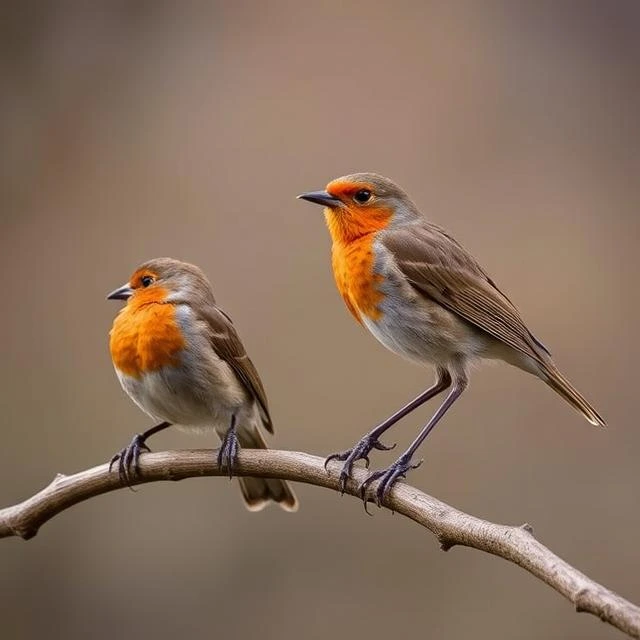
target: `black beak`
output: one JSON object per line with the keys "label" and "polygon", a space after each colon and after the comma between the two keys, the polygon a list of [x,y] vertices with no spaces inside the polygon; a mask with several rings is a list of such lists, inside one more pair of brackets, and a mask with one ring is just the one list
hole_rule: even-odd
{"label": "black beak", "polygon": [[128,300],[133,293],[133,290],[128,283],[111,292],[107,297],[108,300]]}
{"label": "black beak", "polygon": [[296,198],[301,199],[327,207],[338,207],[342,205],[342,201],[326,191],[314,191],[301,194]]}

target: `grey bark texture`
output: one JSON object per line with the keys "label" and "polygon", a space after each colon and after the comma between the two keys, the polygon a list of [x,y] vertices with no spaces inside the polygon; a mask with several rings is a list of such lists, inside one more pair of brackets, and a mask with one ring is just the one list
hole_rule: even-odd
{"label": "grey bark texture", "polygon": [[[573,603],[577,611],[589,612],[634,638],[640,638],[640,608],[591,579],[554,554],[534,537],[530,525],[511,526],[492,523],[462,512],[402,482],[394,487],[383,506],[413,520],[433,533],[444,550],[460,545],[477,549],[503,558],[521,567],[546,583]],[[58,474],[49,485],[24,502],[0,510],[0,538],[18,536],[26,540],[36,535],[41,526],[56,515],[76,504],[104,493],[123,488],[117,472],[109,472],[108,465],[104,464],[69,476]],[[239,455],[235,475],[278,478],[306,483],[339,491],[337,466],[330,465],[330,474],[324,470],[324,459],[306,453],[274,450],[242,450]],[[217,466],[215,453],[210,450],[183,450],[144,454],[140,459],[140,474],[134,484],[167,480],[176,481],[191,477],[227,475]],[[356,468],[345,492],[357,496],[357,486],[366,476],[365,469]]]}

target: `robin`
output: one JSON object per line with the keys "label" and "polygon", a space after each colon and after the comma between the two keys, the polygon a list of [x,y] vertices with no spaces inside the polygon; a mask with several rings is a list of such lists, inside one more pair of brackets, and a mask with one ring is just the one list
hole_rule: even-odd
{"label": "robin", "polygon": [[391,180],[373,173],[360,173],[337,178],[328,184],[326,190],[300,194],[300,198],[323,206],[327,225],[332,239],[332,266],[337,287],[352,315],[388,349],[417,363],[434,365],[436,374],[435,384],[369,432],[353,448],[328,456],[324,467],[332,460],[344,461],[340,476],[343,492],[355,461],[363,459],[368,466],[368,455],[373,449],[388,450],[379,437],[399,420],[436,395],[449,389],[445,400],[405,452],[391,466],[370,474],[360,487],[361,496],[366,500],[368,488],[376,481],[375,501],[379,505],[397,480],[419,465],[412,462],[413,456],[427,436],[466,388],[471,366],[481,359],[499,359],[538,377],[594,425],[606,426],[603,418],[557,369],[548,350],[529,330],[515,307],[473,257],[446,231],[426,220],[405,192]]}
{"label": "robin", "polygon": [[[136,269],[128,283],[108,295],[109,300],[126,300],[126,304],[116,317],[110,335],[110,350],[116,373],[124,390],[141,409],[160,424],[134,437],[131,443],[111,460],[111,466],[118,461],[118,469],[124,484],[130,485],[132,476],[138,472],[138,460],[142,451],[149,451],[146,441],[152,435],[175,424],[191,430],[214,429],[222,441],[217,462],[227,469],[231,478],[239,447],[263,449],[267,446],[260,432],[261,427],[273,434],[273,427],[262,382],[240,339],[230,318],[216,303],[209,280],[197,266],[168,258],[158,258],[145,263]],[[286,511],[296,511],[298,502],[288,483],[280,479],[243,478],[238,481],[248,510],[258,511],[274,500]]]}

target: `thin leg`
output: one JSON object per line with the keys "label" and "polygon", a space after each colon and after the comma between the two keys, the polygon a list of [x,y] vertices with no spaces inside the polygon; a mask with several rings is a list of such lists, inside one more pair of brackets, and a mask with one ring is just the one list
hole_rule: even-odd
{"label": "thin leg", "polygon": [[217,457],[218,465],[222,468],[226,466],[230,480],[233,476],[233,466],[237,458],[239,448],[239,444],[236,429],[236,417],[234,413],[231,418],[230,426],[221,444]]}
{"label": "thin leg", "polygon": [[135,435],[130,444],[112,457],[109,466],[110,472],[115,462],[118,461],[118,471],[122,484],[131,488],[133,478],[139,474],[139,459],[140,455],[143,451],[150,452],[149,448],[146,444],[146,440],[153,435],[171,426],[170,422],[163,422],[139,434]]}
{"label": "thin leg", "polygon": [[379,479],[379,483],[375,493],[376,503],[379,507],[398,478],[405,478],[408,471],[417,468],[422,462],[412,464],[411,459],[424,440],[466,388],[467,384],[466,377],[459,377],[454,382],[452,389],[434,415],[405,452],[389,467],[372,473],[362,484],[360,488],[360,496],[366,501],[367,490],[372,483]]}
{"label": "thin leg", "polygon": [[339,453],[332,454],[325,459],[325,470],[329,462],[334,460],[345,461],[340,474],[340,490],[344,493],[347,481],[351,474],[353,465],[358,460],[364,460],[368,469],[369,463],[368,455],[373,449],[380,450],[391,450],[397,445],[387,446],[380,443],[379,438],[382,434],[408,414],[435,396],[448,388],[451,384],[451,377],[448,371],[438,368],[436,383],[399,410],[367,434],[352,448]]}

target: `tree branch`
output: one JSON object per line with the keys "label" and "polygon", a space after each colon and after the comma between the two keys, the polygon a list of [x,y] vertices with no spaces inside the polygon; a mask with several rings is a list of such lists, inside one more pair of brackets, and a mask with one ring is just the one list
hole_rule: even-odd
{"label": "tree branch", "polygon": [[[640,639],[640,608],[592,580],[557,556],[534,538],[530,525],[509,526],[492,523],[464,513],[404,483],[398,483],[385,501],[384,506],[415,521],[433,533],[445,551],[458,544],[475,548],[503,558],[520,566],[549,585],[573,603],[577,610],[592,613],[632,637]],[[107,464],[69,476],[59,475],[44,489],[22,503],[0,510],[0,537],[18,536],[27,539],[33,537],[42,525],[59,513],[78,503],[98,495],[122,488],[117,472],[109,472]],[[235,470],[236,475],[279,478],[307,483],[339,491],[337,474],[325,472],[322,459],[305,453],[271,450],[241,450]],[[188,450],[144,454],[140,459],[140,477],[135,480],[135,484],[166,480],[176,481],[191,477],[225,475],[216,463],[212,450]],[[365,469],[354,469],[354,478],[348,484],[346,493],[357,495],[356,487],[366,476]]]}

